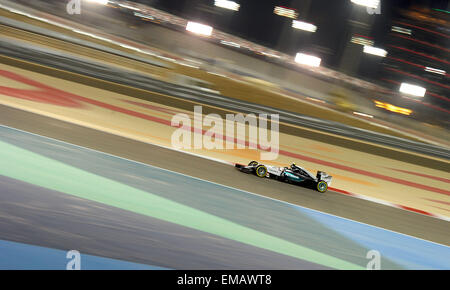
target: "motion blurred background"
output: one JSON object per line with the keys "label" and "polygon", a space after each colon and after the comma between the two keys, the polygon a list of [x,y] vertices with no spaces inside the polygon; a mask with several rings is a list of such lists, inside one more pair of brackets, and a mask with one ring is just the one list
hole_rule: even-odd
{"label": "motion blurred background", "polygon": [[[190,59],[205,69],[232,72],[242,76],[247,81],[260,83],[285,90],[289,93],[310,97],[307,100],[363,118],[384,121],[402,126],[401,130],[426,130],[432,137],[448,140],[449,111],[449,5],[448,1],[328,1],[324,0],[264,1],[141,0],[137,1],[83,1],[82,14],[69,15],[66,10],[67,0],[32,1],[18,0],[17,2],[100,29],[107,32],[151,45]],[[186,32],[186,21],[194,21],[213,27],[213,32],[208,36],[198,37]],[[297,64],[294,58],[298,52],[321,58],[319,67]],[[426,89],[426,93],[404,93],[399,90],[403,82]],[[202,86],[221,91],[216,85],[198,82]]]}

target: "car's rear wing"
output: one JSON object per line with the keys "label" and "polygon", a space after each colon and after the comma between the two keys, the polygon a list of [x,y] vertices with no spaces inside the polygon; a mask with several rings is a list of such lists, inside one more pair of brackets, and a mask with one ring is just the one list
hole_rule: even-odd
{"label": "car's rear wing", "polygon": [[327,182],[328,186],[330,185],[332,180],[332,176],[328,175],[327,173],[322,171],[318,171],[316,177],[318,181],[323,181]]}

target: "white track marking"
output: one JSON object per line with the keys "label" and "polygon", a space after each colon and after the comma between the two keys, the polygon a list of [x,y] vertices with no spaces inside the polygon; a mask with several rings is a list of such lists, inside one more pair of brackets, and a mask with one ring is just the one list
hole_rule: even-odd
{"label": "white track marking", "polygon": [[[384,230],[405,236],[421,240],[432,243],[438,245],[450,248],[449,246],[428,240],[406,234],[387,229],[377,226],[371,225],[366,223],[335,215],[318,210],[295,204],[285,201],[250,192],[245,190],[236,188],[196,177],[185,174],[145,163],[139,161],[133,160],[90,148],[78,145],[63,141],[53,138],[37,134],[23,130],[0,124],[0,127],[2,127],[24,133],[65,144],[86,150],[98,153],[130,162],[132,162],[143,165],[149,167],[179,175],[215,185],[242,192],[252,195],[271,200],[292,206],[307,209],[313,211],[336,218],[340,218],[345,220],[354,222],[360,224]],[[211,160],[216,161],[213,157]],[[185,153],[187,152],[181,151],[179,151]],[[197,157],[203,157],[202,155]],[[225,164],[229,164],[227,161]]]}

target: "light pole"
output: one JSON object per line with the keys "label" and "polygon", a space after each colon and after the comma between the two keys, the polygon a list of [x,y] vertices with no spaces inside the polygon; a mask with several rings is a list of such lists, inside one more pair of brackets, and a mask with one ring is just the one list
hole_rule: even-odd
{"label": "light pole", "polygon": [[[277,41],[277,49],[281,51],[286,51],[291,54],[299,50],[298,43],[299,37],[296,33],[302,33],[292,28],[293,20],[303,20],[307,17],[311,3],[311,0],[292,0],[289,5],[297,10],[298,15],[297,19],[283,17],[285,18],[285,20],[280,31],[280,35]],[[306,41],[310,35],[302,35],[303,45],[309,41]]]}
{"label": "light pole", "polygon": [[[339,65],[341,72],[354,76],[358,73],[362,55],[362,50],[360,45],[349,42],[353,35],[357,34],[362,35],[366,35],[370,34],[374,20],[375,13],[370,14],[368,8],[373,9],[374,0],[370,0],[366,1],[358,0],[355,1],[351,0],[351,13],[348,21],[347,38],[343,51]],[[363,4],[367,2],[367,5]],[[372,6],[366,6],[371,4]]]}

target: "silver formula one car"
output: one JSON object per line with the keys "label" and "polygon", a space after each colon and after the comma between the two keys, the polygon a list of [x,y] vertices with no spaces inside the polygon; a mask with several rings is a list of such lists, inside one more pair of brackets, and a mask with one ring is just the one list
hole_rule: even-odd
{"label": "silver formula one car", "polygon": [[331,183],[332,177],[324,172],[320,171],[317,172],[316,177],[311,173],[302,167],[298,166],[294,163],[289,167],[279,167],[261,164],[256,161],[251,161],[247,166],[239,164],[235,164],[235,167],[241,171],[247,173],[251,173],[257,175],[258,177],[265,178],[263,177],[271,178],[286,182],[307,186],[312,186],[322,193],[327,191],[328,188]]}

